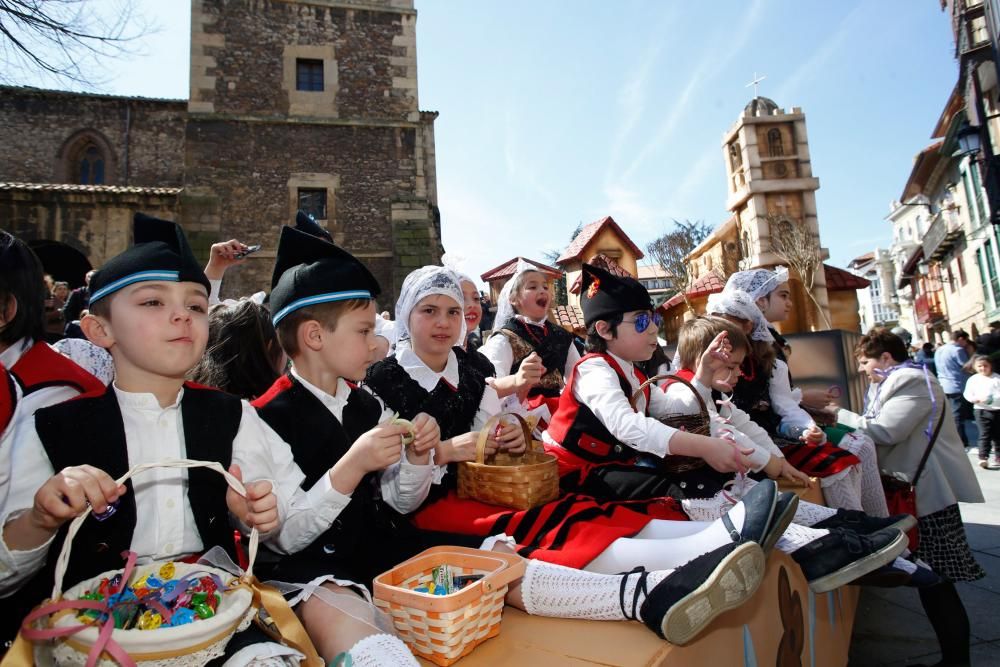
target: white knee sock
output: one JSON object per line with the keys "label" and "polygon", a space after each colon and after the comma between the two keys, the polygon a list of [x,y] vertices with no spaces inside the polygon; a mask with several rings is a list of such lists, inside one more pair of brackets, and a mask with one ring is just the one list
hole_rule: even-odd
{"label": "white knee sock", "polygon": [[[526,571],[521,583],[521,594],[527,613],[540,616],[597,620],[623,620],[621,587],[623,575],[598,574],[535,560],[529,560]],[[632,574],[627,577],[624,598],[627,612],[631,614],[639,574]],[[646,590],[651,590],[669,575],[670,571],[650,571],[646,581]],[[636,610],[646,597],[640,590]]]}
{"label": "white knee sock", "polygon": [[857,466],[852,466],[842,473],[830,478],[823,478],[822,483],[822,488],[826,502],[830,507],[854,510],[862,510],[861,493],[861,473]]}
{"label": "white knee sock", "polygon": [[838,446],[856,455],[861,460],[861,502],[863,510],[871,516],[880,517],[888,517],[888,511],[878,465],[877,454],[873,440],[868,436],[858,432],[846,434]]}
{"label": "white knee sock", "polygon": [[[729,532],[720,519],[713,522],[696,522],[652,521],[633,538],[619,538],[585,567],[587,571],[611,574],[627,571],[640,566],[653,570],[667,570],[676,568],[713,549],[732,542]],[[741,530],[745,519],[745,505],[739,503],[727,513],[736,530]]]}
{"label": "white knee sock", "polygon": [[409,648],[397,637],[387,634],[375,634],[366,637],[355,644],[348,652],[353,663],[357,667],[420,667]]}
{"label": "white knee sock", "polygon": [[805,526],[812,526],[817,523],[833,516],[837,513],[836,509],[816,504],[806,501],[800,499],[793,519],[794,523]]}
{"label": "white knee sock", "polygon": [[805,545],[828,534],[830,530],[824,529],[816,529],[791,523],[776,543],[776,548],[785,553],[790,554]]}

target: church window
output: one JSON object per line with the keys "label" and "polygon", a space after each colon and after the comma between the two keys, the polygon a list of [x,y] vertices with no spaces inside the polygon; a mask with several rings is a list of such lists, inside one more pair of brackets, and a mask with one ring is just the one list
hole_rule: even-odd
{"label": "church window", "polygon": [[298,188],[298,208],[314,218],[318,220],[327,220],[327,189],[302,188]]}
{"label": "church window", "polygon": [[324,91],[324,65],[323,60],[313,59],[303,59],[301,58],[296,60],[296,89],[300,91]]}
{"label": "church window", "polygon": [[105,160],[99,148],[94,143],[89,143],[80,151],[77,163],[77,171],[78,183],[83,184],[92,184],[99,185],[105,183]]}
{"label": "church window", "polygon": [[784,156],[781,133],[778,128],[771,128],[767,134],[768,150],[771,157]]}
{"label": "church window", "polygon": [[735,142],[729,145],[729,152],[731,164],[731,168],[734,173],[742,167],[742,157],[739,144]]}

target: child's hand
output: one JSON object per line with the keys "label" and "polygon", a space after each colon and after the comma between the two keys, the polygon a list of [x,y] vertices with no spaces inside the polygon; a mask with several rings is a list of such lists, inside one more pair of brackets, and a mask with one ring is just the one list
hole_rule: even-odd
{"label": "child's hand", "polygon": [[839,388],[832,387],[826,390],[814,389],[807,389],[803,390],[801,403],[806,405],[815,409],[822,409],[826,408],[831,404],[835,404],[840,395]]}
{"label": "child's hand", "polygon": [[[435,457],[435,462],[440,465],[447,463],[466,461],[475,461],[479,432],[473,431],[455,436],[447,440],[441,441]],[[487,456],[496,451],[496,443],[491,444],[488,439],[485,449]]]}
{"label": "child's hand", "polygon": [[414,429],[414,438],[407,456],[409,462],[425,466],[429,461],[430,452],[440,444],[440,429],[436,419],[425,413],[419,413],[414,418],[412,422]]}
{"label": "child's hand", "polygon": [[815,445],[822,443],[825,439],[825,433],[817,426],[813,424],[801,434],[800,439],[804,442]]}
{"label": "child's hand", "polygon": [[793,466],[784,458],[779,458],[782,464],[778,476],[770,476],[775,479],[779,478],[787,481],[797,486],[802,486],[808,488],[812,486],[812,482],[808,475],[797,469]]}
{"label": "child's hand", "polygon": [[713,437],[701,436],[705,441],[700,457],[706,461],[714,470],[721,472],[735,472],[746,473],[750,467],[750,463],[746,458],[755,450],[741,448],[735,440],[730,437]]}
{"label": "child's hand", "polygon": [[522,361],[515,376],[516,382],[516,391],[520,394],[525,393],[531,388],[539,383],[546,370],[542,362],[541,357],[535,352],[533,352]]}
{"label": "child's hand", "polygon": [[713,379],[717,371],[724,369],[731,359],[732,345],[728,338],[727,333],[723,331],[716,336],[700,357],[695,374],[701,384],[711,388]]}
{"label": "child's hand", "polygon": [[247,251],[248,246],[235,239],[228,240],[230,241],[213,244],[211,248],[209,261],[205,269],[206,276],[211,279],[221,279],[226,270],[231,266],[243,263],[246,259],[236,256]]}
{"label": "child's hand", "polygon": [[493,431],[489,434],[487,442],[487,451],[492,450],[490,453],[500,450],[515,454],[519,454],[525,451],[527,444],[525,441],[523,430],[518,422],[504,423],[502,420]]}
{"label": "child's hand", "polygon": [[353,444],[348,452],[352,462],[363,473],[367,473],[385,469],[399,461],[402,454],[402,437],[410,431],[403,425],[388,423],[379,425],[360,436]]}
{"label": "child's hand", "polygon": [[66,522],[91,509],[97,514],[102,514],[126,492],[125,485],[116,485],[114,480],[104,471],[89,465],[74,467],[68,467],[54,475],[36,492],[30,518],[31,526],[38,530],[53,532]]}
{"label": "child's hand", "polygon": [[[246,490],[246,497],[241,496],[230,486],[227,491],[226,498],[227,505],[230,511],[240,522],[249,527],[256,527],[259,532],[264,533],[271,532],[279,526],[279,516],[277,506],[277,498],[273,491],[272,482],[265,480],[243,483]],[[228,471],[242,482],[242,473],[239,465],[233,464]]]}

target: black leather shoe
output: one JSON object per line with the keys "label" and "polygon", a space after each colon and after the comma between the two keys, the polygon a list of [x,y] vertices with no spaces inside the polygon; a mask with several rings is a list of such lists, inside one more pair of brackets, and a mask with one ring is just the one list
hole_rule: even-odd
{"label": "black leather shoe", "polygon": [[763,543],[773,518],[777,501],[777,484],[772,480],[768,479],[758,483],[744,495],[740,502],[745,506],[745,516],[741,530],[737,530],[730,517],[728,512],[721,517],[721,521],[728,531],[733,542],[740,544],[750,542]]}
{"label": "black leather shoe", "polygon": [[640,614],[644,623],[661,637],[676,645],[683,645],[691,641],[721,613],[739,606],[751,598],[764,578],[765,558],[758,544],[752,542],[741,544],[731,543],[704,554],[677,569],[650,591],[640,608]]}
{"label": "black leather shoe", "polygon": [[917,523],[916,518],[909,514],[899,514],[885,518],[870,516],[863,512],[855,510],[838,509],[837,514],[817,523],[812,527],[817,528],[835,529],[840,528],[847,529],[860,534],[869,534],[887,528],[895,528],[905,532],[914,527]]}
{"label": "black leather shoe", "polygon": [[908,541],[905,533],[893,528],[888,528],[866,535],[860,535],[850,531],[836,530],[796,550],[790,555],[800,566],[813,591],[817,593],[827,592],[857,579],[892,561],[906,548]]}
{"label": "black leather shoe", "polygon": [[761,545],[765,555],[769,553],[793,519],[799,504],[799,497],[794,492],[783,492],[778,494],[771,524],[767,530]]}

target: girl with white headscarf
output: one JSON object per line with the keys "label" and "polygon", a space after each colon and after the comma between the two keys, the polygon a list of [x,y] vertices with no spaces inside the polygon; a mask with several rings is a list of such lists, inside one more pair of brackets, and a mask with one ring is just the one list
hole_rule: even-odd
{"label": "girl with white headscarf", "polygon": [[[771,326],[768,315],[780,321],[788,315],[791,305],[787,268],[739,271],[730,276],[722,293],[709,296],[708,312],[728,317],[741,323],[751,341],[751,350],[742,367],[742,380],[735,386],[732,403],[746,412],[773,437],[778,438],[787,457],[797,467],[810,474],[820,476],[825,498],[830,506],[864,511],[871,516],[887,517],[888,511],[879,475],[874,443],[865,435],[836,427],[820,428],[809,413],[801,407],[802,391],[792,387],[790,374],[781,344],[785,341]],[[825,465],[824,457],[815,455],[816,449],[834,447],[854,453],[859,463],[832,475],[821,475]]]}
{"label": "girl with white headscarf", "polygon": [[480,351],[493,363],[496,375],[494,385],[500,397],[507,397],[504,404],[505,409],[538,416],[540,430],[555,411],[565,380],[581,357],[571,333],[547,321],[549,306],[553,303],[549,278],[533,265],[519,258],[514,274],[505,285],[498,299],[498,309],[493,332]]}
{"label": "girl with white headscarf", "polygon": [[[464,330],[463,299],[459,276],[444,267],[423,267],[405,279],[395,313],[400,339],[409,343],[397,348],[397,354],[370,367],[365,386],[404,419],[422,410],[436,418],[441,429],[442,447],[434,452],[442,473],[423,507],[413,515],[413,523],[423,530],[487,538],[480,548],[491,549],[498,541],[522,548],[530,560],[524,578],[513,584],[507,601],[535,615],[615,620],[640,616],[662,636],[676,641],[661,623],[665,613],[638,602],[648,587],[651,597],[658,582],[670,581],[676,586],[721,588],[721,573],[737,554],[723,521],[699,523],[683,521],[686,515],[676,510],[676,520],[652,519],[649,513],[635,509],[635,503],[601,504],[585,496],[571,495],[530,511],[513,510],[456,496],[454,462],[474,459],[477,433],[500,408],[498,396],[486,381],[493,365],[476,351],[464,352],[457,344]],[[498,438],[491,432],[489,448],[507,447],[513,452],[526,446],[519,427],[501,427]],[[683,565],[691,559],[720,548],[710,572],[688,575]],[[640,586],[635,576],[611,574],[641,566],[652,568],[645,586]],[[729,517],[741,531],[750,511],[743,502]],[[722,609],[708,603],[707,615],[696,624],[701,628]],[[754,511],[773,504],[773,499],[747,497],[747,503],[755,502]],[[517,546],[507,535],[494,535],[498,526],[521,536]],[[740,545],[744,558],[752,558],[757,545]],[[735,590],[741,602],[753,589]],[[667,516],[672,511],[658,504],[658,516]],[[632,605],[641,613],[623,613]],[[569,526],[573,526],[572,539],[565,539]]]}

